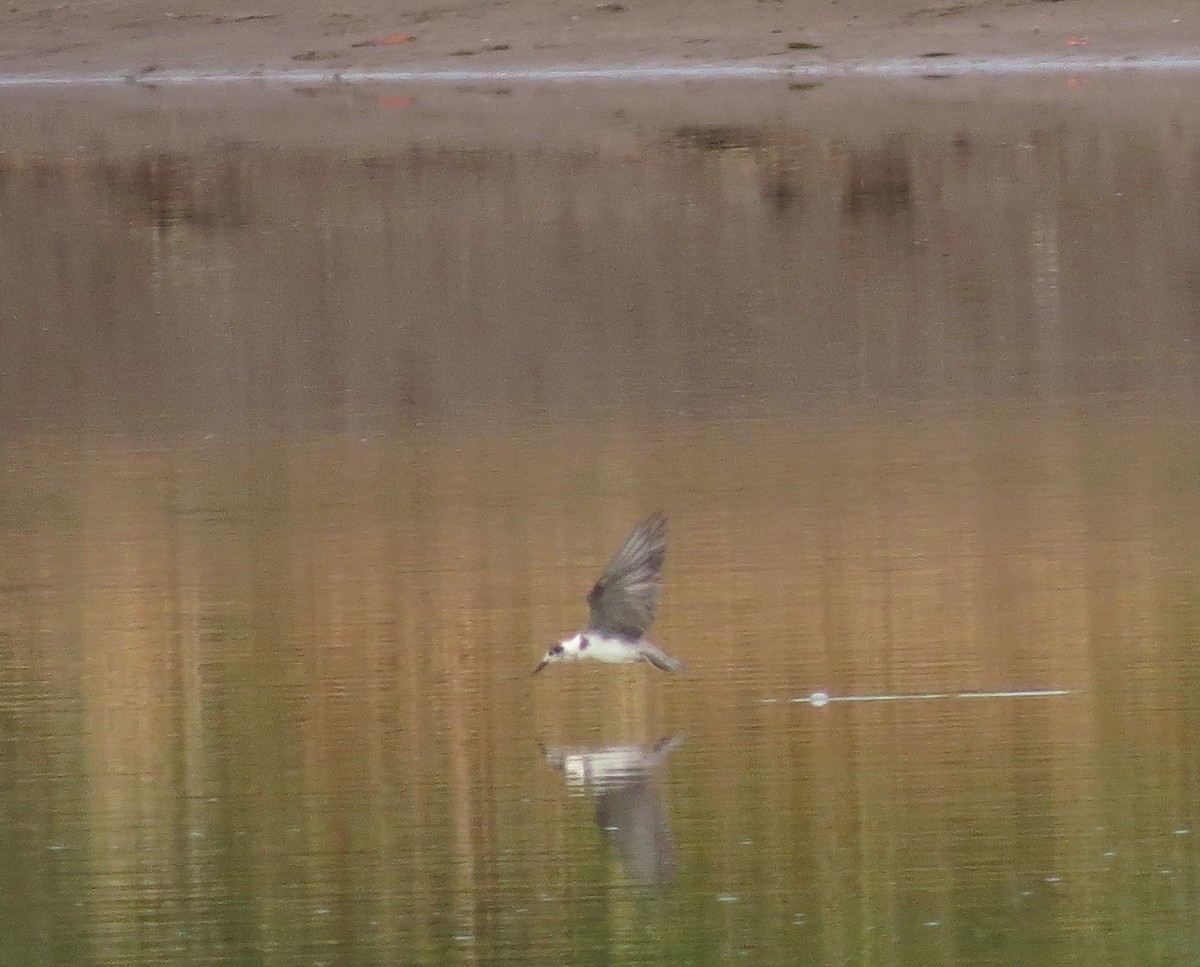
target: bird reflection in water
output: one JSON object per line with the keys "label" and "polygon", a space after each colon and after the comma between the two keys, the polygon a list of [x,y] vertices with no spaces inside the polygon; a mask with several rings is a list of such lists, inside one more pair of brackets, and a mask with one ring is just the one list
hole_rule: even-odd
{"label": "bird reflection in water", "polygon": [[674,844],[668,828],[666,812],[657,784],[657,775],[664,760],[686,740],[683,735],[664,738],[655,743],[591,748],[543,748],[547,762],[564,775],[568,787],[593,797],[597,826],[608,835],[630,879],[640,885],[666,885],[673,881],[675,873]]}

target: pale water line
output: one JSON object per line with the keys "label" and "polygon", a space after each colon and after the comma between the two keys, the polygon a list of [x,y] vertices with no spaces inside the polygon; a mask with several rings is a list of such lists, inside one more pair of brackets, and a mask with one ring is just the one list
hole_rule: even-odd
{"label": "pale water line", "polygon": [[0,74],[0,88],[133,85],[145,87],[260,83],[267,84],[452,83],[510,81],[646,81],[795,78],[898,77],[1097,73],[1113,71],[1164,72],[1200,72],[1200,51],[1192,54],[1136,56],[1116,58],[1076,57],[1042,57],[909,59],[775,66],[742,63],[615,65],[596,67],[575,66],[481,69],[402,69],[398,68],[325,70],[183,71],[165,70],[142,73],[114,72],[67,74]]}
{"label": "pale water line", "polygon": [[1060,697],[1080,694],[1078,689],[1033,689],[920,693],[893,693],[837,696],[818,691],[806,696],[798,696],[782,700],[771,698],[762,699],[760,704],[808,704],[817,707],[835,703],[904,701],[923,701],[947,699],[995,699]]}

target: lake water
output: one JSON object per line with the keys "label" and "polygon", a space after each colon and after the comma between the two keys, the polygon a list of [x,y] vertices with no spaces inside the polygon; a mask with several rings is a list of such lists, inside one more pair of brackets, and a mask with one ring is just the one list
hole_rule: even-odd
{"label": "lake water", "polygon": [[[450,86],[8,92],[0,144],[0,964],[852,964],[1193,965],[1200,962],[1200,80],[1180,76],[863,82]],[[530,673],[547,645],[581,627],[587,589],[634,522],[662,507],[672,534],[656,638],[688,671],[584,664]]]}

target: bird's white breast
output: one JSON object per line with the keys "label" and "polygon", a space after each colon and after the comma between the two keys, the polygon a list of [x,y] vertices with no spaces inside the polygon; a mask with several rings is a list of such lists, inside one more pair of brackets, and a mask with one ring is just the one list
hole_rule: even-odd
{"label": "bird's white breast", "polygon": [[579,653],[579,658],[588,658],[608,663],[633,663],[641,660],[640,654],[636,647],[626,640],[618,638],[609,638],[594,634],[577,635],[574,646]]}

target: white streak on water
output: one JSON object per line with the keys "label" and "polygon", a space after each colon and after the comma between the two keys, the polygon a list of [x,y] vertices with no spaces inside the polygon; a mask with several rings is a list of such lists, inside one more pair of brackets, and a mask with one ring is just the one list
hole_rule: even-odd
{"label": "white streak on water", "polygon": [[[1022,689],[1015,690],[942,692],[920,693],[887,693],[879,694],[835,696],[820,692],[815,692],[811,695],[793,697],[785,701],[795,704],[808,704],[821,708],[824,704],[856,702],[923,701],[943,699],[985,699],[1058,697],[1078,694],[1078,690],[1068,689]],[[777,699],[762,699],[762,704],[775,704]]]}

